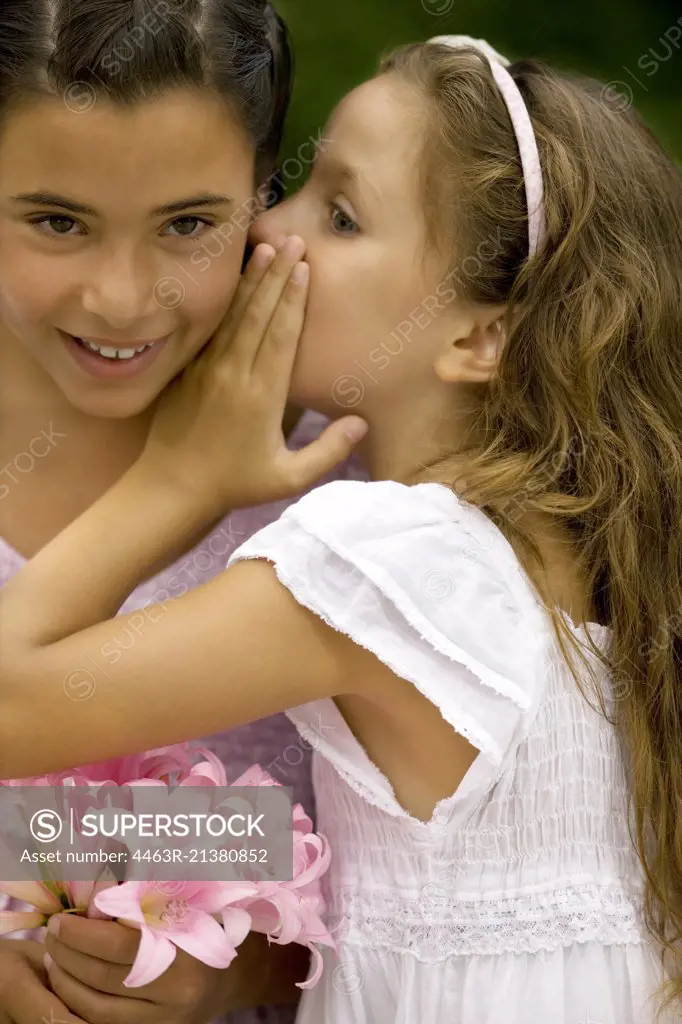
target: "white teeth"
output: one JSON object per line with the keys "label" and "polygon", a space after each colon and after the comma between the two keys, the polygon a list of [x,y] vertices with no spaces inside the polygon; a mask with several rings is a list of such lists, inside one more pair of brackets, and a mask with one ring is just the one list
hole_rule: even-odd
{"label": "white teeth", "polygon": [[142,346],[136,349],[119,349],[111,347],[100,347],[83,339],[78,339],[89,350],[99,354],[105,358],[113,360],[127,360],[151,347],[154,343]]}

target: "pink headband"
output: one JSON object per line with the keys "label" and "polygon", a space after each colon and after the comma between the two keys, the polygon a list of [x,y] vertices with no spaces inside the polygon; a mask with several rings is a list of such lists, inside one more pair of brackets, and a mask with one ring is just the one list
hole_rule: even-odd
{"label": "pink headband", "polygon": [[545,223],[542,170],[535,132],[524,100],[510,73],[506,70],[510,62],[500,54],[484,40],[477,40],[467,36],[446,36],[433,37],[429,42],[443,44],[456,49],[472,47],[488,60],[493,75],[507,107],[517,140],[524,178],[528,212],[529,256],[534,256],[544,237],[546,227]]}

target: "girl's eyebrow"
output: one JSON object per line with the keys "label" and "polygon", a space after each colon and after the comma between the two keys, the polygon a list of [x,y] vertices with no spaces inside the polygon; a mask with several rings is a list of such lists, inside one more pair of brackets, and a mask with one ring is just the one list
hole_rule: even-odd
{"label": "girl's eyebrow", "polygon": [[[95,217],[99,216],[98,212],[92,208],[55,193],[39,191],[30,193],[22,193],[10,197],[10,202],[58,207],[79,215]],[[203,192],[197,195],[155,208],[149,214],[150,218],[172,215],[186,209],[211,206],[233,202],[232,198],[223,194]]]}
{"label": "girl's eyebrow", "polygon": [[339,181],[341,184],[356,188],[361,196],[365,189],[378,204],[382,202],[381,194],[364,173],[335,156],[329,155],[322,146],[318,146],[313,166],[318,172]]}

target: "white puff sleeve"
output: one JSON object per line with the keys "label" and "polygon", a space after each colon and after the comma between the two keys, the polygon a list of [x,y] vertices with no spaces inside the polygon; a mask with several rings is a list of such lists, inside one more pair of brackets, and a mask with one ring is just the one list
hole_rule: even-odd
{"label": "white puff sleeve", "polygon": [[[235,551],[228,564],[249,558],[265,558],[273,563],[278,577],[299,603],[368,650],[438,707],[444,719],[479,750],[486,763],[485,781],[491,787],[527,732],[542,696],[549,621],[509,543],[486,515],[441,484],[405,485],[390,481],[369,482],[341,480],[319,487],[285,510],[280,519],[258,532]],[[336,728],[318,749],[346,775],[362,768],[361,762],[349,755],[348,740]],[[304,706],[287,713],[302,732],[310,723]],[[371,787],[371,772],[361,782]]]}

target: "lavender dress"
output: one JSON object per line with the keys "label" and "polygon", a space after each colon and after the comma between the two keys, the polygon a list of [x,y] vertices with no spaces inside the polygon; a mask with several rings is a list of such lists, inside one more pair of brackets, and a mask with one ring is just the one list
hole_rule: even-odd
{"label": "lavender dress", "polygon": [[[256,761],[285,785],[294,787],[294,797],[312,814],[314,809],[310,770],[310,751],[301,741],[295,728],[282,713],[234,730],[204,738],[204,744],[217,754],[226,766],[228,779],[236,778]],[[180,596],[188,590],[210,580],[224,570],[232,551],[263,527],[277,519],[291,501],[282,502],[236,511],[206,538],[169,568],[137,588],[121,607],[121,612],[129,612],[174,596]],[[294,1007],[272,1006],[227,1015],[220,1020],[225,1024],[292,1024],[296,1014]],[[304,415],[289,442],[291,448],[300,449],[318,437],[328,421],[317,414],[309,412]],[[4,585],[22,566],[24,559],[0,538],[0,586]],[[366,479],[365,473],[354,457],[321,479],[320,484],[336,479]],[[29,909],[0,894],[0,909]],[[15,933],[7,938],[40,938],[41,931],[31,933]]]}

